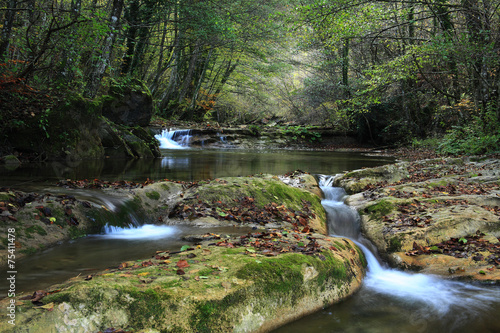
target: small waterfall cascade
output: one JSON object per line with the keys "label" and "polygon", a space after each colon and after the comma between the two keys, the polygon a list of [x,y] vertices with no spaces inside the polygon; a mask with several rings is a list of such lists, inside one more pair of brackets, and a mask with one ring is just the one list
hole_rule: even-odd
{"label": "small waterfall cascade", "polygon": [[226,144],[228,143],[227,141],[227,137],[224,135],[218,132],[217,135],[218,136],[220,141],[222,144]]}
{"label": "small waterfall cascade", "polygon": [[104,234],[96,236],[99,237],[109,239],[136,240],[142,240],[146,239],[151,240],[159,239],[176,236],[180,232],[176,227],[170,226],[162,226],[150,224],[145,224],[138,226],[132,226],[127,228],[123,227],[106,226]]}
{"label": "small waterfall cascade", "polygon": [[191,134],[191,130],[183,130],[163,129],[161,134],[155,135],[155,137],[160,143],[160,148],[165,149],[188,149],[190,141],[192,136]]}
{"label": "small waterfall cascade", "polygon": [[472,317],[494,305],[500,303],[500,290],[445,279],[427,274],[409,273],[390,268],[379,260],[375,246],[361,235],[360,228],[360,217],[356,211],[343,203],[347,196],[344,190],[340,188],[332,187],[333,181],[331,176],[319,176],[319,184],[324,194],[325,198],[322,203],[327,213],[329,230],[332,236],[340,236],[350,238],[362,249],[368,264],[368,271],[363,283],[363,288],[370,293],[396,298],[405,303],[416,304],[420,307],[419,314],[424,317],[442,317],[453,311],[459,311],[463,313],[463,318]]}
{"label": "small waterfall cascade", "polygon": [[180,231],[175,227],[171,226],[157,225],[145,223],[145,218],[141,216],[141,214],[137,212],[134,206],[126,202],[118,203],[113,203],[109,200],[100,199],[106,204],[102,206],[107,210],[107,214],[103,215],[103,218],[106,223],[103,228],[101,234],[94,236],[107,239],[136,240],[141,240],[148,239],[155,240],[175,236]]}

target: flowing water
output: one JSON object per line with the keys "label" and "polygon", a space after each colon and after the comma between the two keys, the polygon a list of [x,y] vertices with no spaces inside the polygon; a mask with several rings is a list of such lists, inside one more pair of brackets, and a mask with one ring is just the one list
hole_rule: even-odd
{"label": "flowing water", "polygon": [[155,135],[155,137],[160,143],[160,147],[163,149],[188,149],[190,140],[192,136],[191,134],[191,130],[172,130],[163,129],[160,135]]}
{"label": "flowing water", "polygon": [[496,287],[489,287],[453,281],[430,275],[405,272],[389,268],[377,257],[375,248],[369,241],[363,238],[360,232],[360,219],[358,213],[344,204],[345,190],[331,186],[330,178],[320,176],[320,182],[325,198],[322,202],[328,216],[330,235],[347,237],[353,240],[363,251],[368,263],[368,270],[360,291],[346,301],[332,306],[318,313],[278,329],[274,333],[309,332],[429,332],[500,332],[500,323],[496,319],[500,311],[500,289]]}
{"label": "flowing water", "polygon": [[[332,187],[325,183],[323,190],[326,195],[323,204],[328,214],[332,233],[347,236],[359,243],[365,253],[368,263],[368,272],[361,290],[345,301],[279,329],[275,332],[500,332],[500,324],[497,319],[500,313],[498,289],[448,281],[423,274],[409,274],[385,267],[378,259],[372,245],[359,235],[359,218],[357,213],[343,203],[345,192],[341,189]],[[186,138],[173,135],[169,138],[178,146],[162,150],[163,157],[158,159],[74,161],[64,161],[24,165],[16,170],[0,169],[0,185],[18,189],[56,192],[62,190],[53,186],[60,179],[90,179],[143,181],[148,178],[154,180],[165,179],[191,181],[228,176],[237,176],[261,173],[282,174],[299,169],[315,174],[334,174],[344,171],[376,166],[394,162],[392,158],[351,153],[276,150],[272,151],[212,150],[191,149],[181,142]],[[87,275],[106,268],[116,266],[123,261],[149,258],[156,250],[178,249],[187,243],[179,238],[185,234],[201,232],[188,228],[150,225],[145,221],[134,221],[137,217],[131,216],[133,228],[110,227],[101,234],[65,243],[30,257],[17,263],[19,289],[29,291],[46,288],[50,285],[78,275]],[[111,209],[119,209],[121,203],[113,197],[104,196],[101,191],[73,191],[76,196],[100,202]],[[248,232],[237,228],[200,231],[232,234]],[[172,133],[161,134],[167,137]]]}

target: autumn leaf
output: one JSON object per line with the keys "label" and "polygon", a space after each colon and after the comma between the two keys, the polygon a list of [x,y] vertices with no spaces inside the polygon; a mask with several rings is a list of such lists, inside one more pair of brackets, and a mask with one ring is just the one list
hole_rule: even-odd
{"label": "autumn leaf", "polygon": [[181,268],[185,268],[190,266],[188,262],[185,260],[179,260],[176,264],[177,267]]}

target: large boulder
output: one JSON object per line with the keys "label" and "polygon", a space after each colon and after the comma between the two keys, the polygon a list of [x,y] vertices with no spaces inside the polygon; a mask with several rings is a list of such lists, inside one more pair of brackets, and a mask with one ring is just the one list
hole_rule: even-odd
{"label": "large boulder", "polygon": [[109,91],[109,95],[103,99],[102,114],[115,123],[127,126],[140,126],[144,127],[149,125],[153,112],[153,99],[149,90],[143,82],[135,79],[127,80],[113,81]]}
{"label": "large boulder", "polygon": [[[99,332],[109,331],[168,332],[266,332],[347,298],[359,289],[365,272],[366,262],[362,253],[351,240],[337,238],[333,239],[317,234],[304,235],[300,233],[275,231],[259,232],[243,237],[221,239],[186,248],[177,253],[161,252],[154,254],[152,259],[122,263],[118,267],[101,272],[90,277],[78,277],[39,294],[49,293],[38,306],[34,307],[29,300],[17,300],[16,327],[22,327],[23,332]],[[0,332],[10,332],[12,328],[4,310],[0,315]],[[265,244],[272,244],[277,248],[273,253],[265,252]],[[7,308],[10,299],[0,301],[2,307]]]}

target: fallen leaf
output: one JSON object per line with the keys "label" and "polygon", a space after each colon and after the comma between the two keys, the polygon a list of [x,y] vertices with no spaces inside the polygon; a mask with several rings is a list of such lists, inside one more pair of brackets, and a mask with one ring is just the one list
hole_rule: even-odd
{"label": "fallen leaf", "polygon": [[182,268],[188,267],[190,266],[188,262],[185,260],[179,260],[176,264],[177,267]]}

